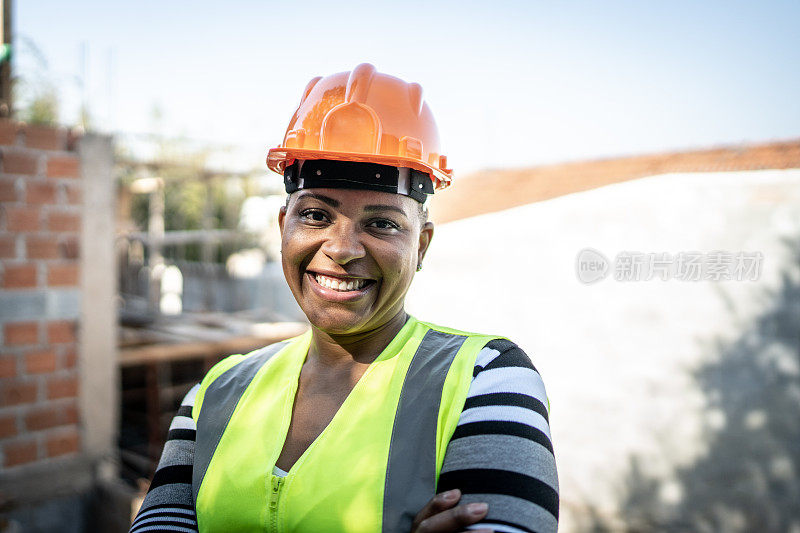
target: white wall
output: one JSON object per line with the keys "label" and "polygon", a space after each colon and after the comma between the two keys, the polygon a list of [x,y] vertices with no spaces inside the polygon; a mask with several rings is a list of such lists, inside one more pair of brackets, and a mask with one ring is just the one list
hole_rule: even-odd
{"label": "white wall", "polygon": [[[781,236],[800,236],[800,170],[768,170],[744,172],[677,174],[650,177],[460,221],[437,227],[432,246],[408,296],[408,310],[419,318],[462,329],[501,334],[513,339],[529,354],[545,380],[552,407],[551,422],[561,486],[562,531],[574,530],[586,502],[613,513],[632,454],[642,456],[651,472],[667,479],[671,466],[687,463],[704,452],[701,425],[715,414],[705,408],[705,397],[693,382],[689,371],[714,354],[708,345],[717,336],[732,339],[765,304],[763,289],[777,285],[779,269],[787,266],[788,251],[779,241]],[[579,250],[591,246],[612,260],[618,252],[759,251],[765,255],[759,281],[615,281],[612,276],[589,286],[578,281],[574,265]],[[665,497],[679,498],[679,487],[667,483]]]}

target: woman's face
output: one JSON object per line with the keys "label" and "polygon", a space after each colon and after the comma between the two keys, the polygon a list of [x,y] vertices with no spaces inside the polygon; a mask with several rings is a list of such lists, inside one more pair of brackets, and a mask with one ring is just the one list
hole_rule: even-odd
{"label": "woman's face", "polygon": [[397,194],[364,190],[316,188],[297,191],[291,196],[287,207],[281,208],[279,223],[282,239],[282,266],[291,291],[312,325],[327,333],[341,335],[366,332],[380,327],[403,310],[404,300],[417,266],[421,262],[433,233],[433,224],[421,220],[418,203],[410,197]]}

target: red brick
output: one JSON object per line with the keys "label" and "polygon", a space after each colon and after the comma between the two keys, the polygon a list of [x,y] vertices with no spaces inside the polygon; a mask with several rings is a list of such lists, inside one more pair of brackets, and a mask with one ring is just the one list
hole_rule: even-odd
{"label": "red brick", "polygon": [[69,264],[53,264],[49,266],[48,271],[47,284],[50,286],[76,286],[79,281],[79,271],[77,261]]}
{"label": "red brick", "polygon": [[55,156],[49,158],[47,162],[47,177],[62,177],[75,178],[79,177],[80,170],[79,159],[75,156]]}
{"label": "red brick", "polygon": [[3,447],[4,457],[4,466],[7,467],[15,466],[35,461],[37,458],[37,446],[35,440],[31,438],[24,439],[13,442],[6,442]]}
{"label": "red brick", "polygon": [[68,349],[63,355],[62,360],[62,367],[66,369],[71,369],[76,367],[77,361],[77,354],[76,350],[72,349]]}
{"label": "red brick", "polygon": [[41,182],[29,181],[26,185],[26,202],[30,204],[49,204],[56,203],[56,188],[54,183],[50,182]]}
{"label": "red brick", "polygon": [[60,249],[58,239],[52,236],[44,236],[30,235],[26,237],[26,254],[29,259],[54,259],[59,257],[60,253]]}
{"label": "red brick", "polygon": [[0,407],[32,403],[36,400],[37,388],[35,383],[23,383],[14,382],[3,384],[0,388]]}
{"label": "red brick", "polygon": [[48,215],[48,229],[52,231],[71,232],[76,232],[81,230],[81,218],[80,214],[60,212],[50,212]]}
{"label": "red brick", "polygon": [[17,193],[15,184],[16,180],[11,178],[2,178],[0,181],[0,202],[17,202]]}
{"label": "red brick", "polygon": [[5,208],[6,214],[6,218],[7,230],[14,232],[35,231],[39,230],[41,226],[40,221],[40,210],[38,207],[24,206],[9,206]]}
{"label": "red brick", "polygon": [[34,431],[56,427],[63,424],[62,420],[62,414],[59,409],[51,406],[46,407],[39,407],[30,412],[25,415],[25,428],[30,431]]}
{"label": "red brick", "polygon": [[31,264],[24,264],[20,265],[9,265],[5,267],[3,274],[3,287],[7,289],[26,288],[36,287],[37,283],[37,270],[35,265]]}
{"label": "red brick", "polygon": [[17,435],[18,433],[16,418],[14,415],[5,415],[0,417],[0,439],[5,439]]}
{"label": "red brick", "polygon": [[25,416],[25,428],[30,431],[36,431],[60,426],[77,424],[77,408],[74,401],[66,405],[46,405],[37,407],[29,411]]}
{"label": "red brick", "polygon": [[26,372],[31,374],[48,373],[56,370],[56,353],[52,350],[45,350],[32,352],[25,355],[25,366]]}
{"label": "red brick", "polygon": [[4,327],[4,341],[6,345],[17,345],[34,344],[38,343],[38,324],[34,322],[19,322],[15,323],[7,323]]}
{"label": "red brick", "polygon": [[51,377],[47,384],[47,399],[68,398],[73,398],[78,396],[78,382],[76,377],[60,378],[62,377]]}
{"label": "red brick", "polygon": [[27,147],[47,150],[60,150],[64,148],[65,144],[65,135],[63,130],[56,128],[45,126],[35,126],[31,125],[26,127],[24,131],[25,135],[25,144]]}
{"label": "red brick", "polygon": [[14,235],[2,235],[0,238],[0,258],[7,259],[16,257],[16,246],[15,242],[16,240]]}
{"label": "red brick", "polygon": [[55,434],[49,435],[46,442],[47,457],[52,457],[79,452],[79,436],[76,428],[72,428],[68,430],[62,430]]}
{"label": "red brick", "polygon": [[66,185],[65,188],[66,200],[68,204],[75,205],[82,203],[82,190],[80,185]]}
{"label": "red brick", "polygon": [[77,237],[68,237],[62,239],[59,243],[59,252],[61,258],[68,259],[78,259],[80,256],[80,244]]}
{"label": "red brick", "polygon": [[69,151],[76,151],[78,147],[78,144],[83,137],[83,132],[78,128],[74,128],[67,131],[67,136],[66,149]]}
{"label": "red brick", "polygon": [[48,343],[52,344],[61,343],[70,343],[75,342],[76,338],[75,331],[76,322],[68,321],[57,321],[48,323],[47,328],[47,333]]}
{"label": "red brick", "polygon": [[31,155],[7,150],[2,153],[2,169],[4,173],[13,174],[35,175],[37,170],[37,158]]}
{"label": "red brick", "polygon": [[16,122],[3,118],[5,119],[0,119],[0,144],[5,145],[14,145],[16,141],[18,127]]}
{"label": "red brick", "polygon": [[17,373],[16,357],[11,356],[0,356],[0,378],[8,378],[15,377]]}
{"label": "red brick", "polygon": [[78,411],[77,402],[74,401],[69,404],[63,407],[63,419],[65,422],[65,424],[77,424],[79,419],[78,415]]}

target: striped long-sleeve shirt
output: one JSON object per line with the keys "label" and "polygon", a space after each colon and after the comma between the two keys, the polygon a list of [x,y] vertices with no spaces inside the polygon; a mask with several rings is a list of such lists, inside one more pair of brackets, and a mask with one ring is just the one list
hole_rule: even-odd
{"label": "striped long-sleeve shirt", "polygon": [[[549,406],[541,377],[526,354],[512,342],[505,340],[492,340],[479,352],[465,403],[453,436],[448,444],[436,492],[459,488],[463,494],[459,503],[486,502],[489,506],[487,517],[468,529],[491,528],[498,532],[525,532],[548,533],[557,531],[559,502],[557,473],[549,427]],[[199,385],[195,385],[187,394],[172,422],[164,449],[146,497],[130,529],[130,533],[165,531],[190,533],[198,530],[192,497],[191,482],[196,427],[191,412]]]}

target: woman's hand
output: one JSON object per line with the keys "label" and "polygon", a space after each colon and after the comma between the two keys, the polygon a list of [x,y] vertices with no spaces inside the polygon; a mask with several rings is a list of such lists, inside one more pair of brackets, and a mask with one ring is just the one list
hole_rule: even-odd
{"label": "woman's hand", "polygon": [[[484,503],[472,503],[453,507],[458,501],[461,495],[460,490],[455,489],[435,495],[416,516],[413,522],[411,533],[457,533],[466,531],[465,527],[477,522],[483,518],[488,513],[488,505]],[[492,529],[481,529],[479,530],[469,530],[468,533],[491,533]]]}

